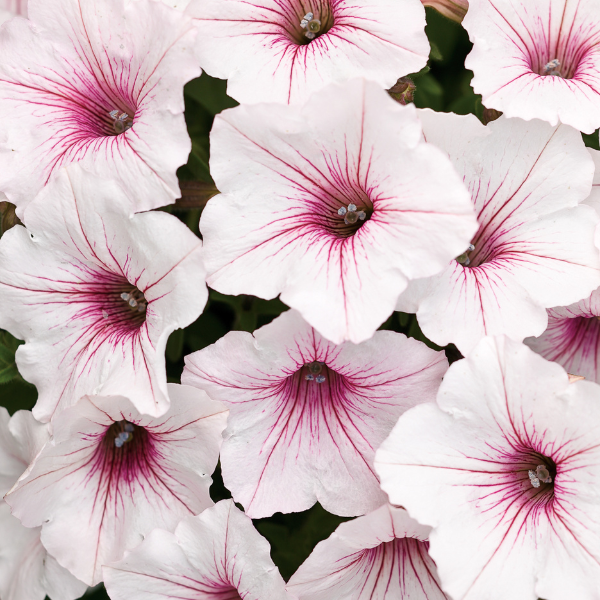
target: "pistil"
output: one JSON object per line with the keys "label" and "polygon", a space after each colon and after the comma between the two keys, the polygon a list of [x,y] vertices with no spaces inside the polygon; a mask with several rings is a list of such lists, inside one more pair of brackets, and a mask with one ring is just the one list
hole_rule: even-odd
{"label": "pistil", "polygon": [[113,110],[108,113],[113,120],[113,127],[116,134],[122,133],[132,127],[133,121],[131,117],[127,113],[123,112],[122,113],[118,110]]}
{"label": "pistil", "polygon": [[300,23],[301,27],[307,31],[304,34],[307,38],[311,40],[315,38],[321,29],[321,21],[318,19],[314,19],[314,16],[312,12],[308,12],[303,18]]}

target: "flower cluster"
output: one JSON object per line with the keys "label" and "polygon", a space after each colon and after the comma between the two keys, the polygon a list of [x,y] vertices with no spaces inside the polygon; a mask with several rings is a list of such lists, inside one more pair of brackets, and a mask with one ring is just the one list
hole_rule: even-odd
{"label": "flower cluster", "polygon": [[[0,5],[0,382],[17,380],[38,395],[27,411],[0,407],[0,600],[74,600],[102,585],[111,599],[296,600],[599,600],[600,572],[600,151],[585,147],[600,124],[600,5],[597,0],[10,0]],[[480,97],[468,115],[432,110],[418,93],[434,80],[428,69],[441,50],[427,38],[439,18],[472,42],[464,66],[473,71],[472,88]],[[281,536],[281,522],[291,514],[320,511],[330,519],[315,537],[303,525],[302,560],[292,570],[269,543]],[[220,328],[209,318],[218,303],[228,323]],[[225,102],[215,103],[210,91],[220,89]]]}

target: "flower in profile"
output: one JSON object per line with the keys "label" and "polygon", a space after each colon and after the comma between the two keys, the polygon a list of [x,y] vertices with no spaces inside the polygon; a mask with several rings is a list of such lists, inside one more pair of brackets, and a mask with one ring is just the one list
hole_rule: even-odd
{"label": "flower in profile", "polygon": [[[9,506],[0,499],[0,592],[1,600],[43,600],[47,595],[53,600],[72,600],[81,596],[87,587],[83,582],[79,581],[64,568],[45,550],[40,540],[41,527],[29,528],[25,527],[11,514]],[[4,407],[0,407],[0,498],[7,493],[25,471],[49,438],[48,427],[37,422],[29,411],[19,411],[11,418]]]}
{"label": "flower in profile", "polygon": [[200,64],[211,75],[228,80],[227,93],[241,103],[271,102],[286,103],[304,102],[312,93],[332,82],[340,83],[355,77],[365,77],[386,88],[391,87],[399,77],[419,71],[427,64],[429,45],[425,32],[425,11],[418,0],[362,0],[358,3],[348,0],[191,0],[186,12],[195,19],[198,28],[197,47]]}
{"label": "flower in profile", "polygon": [[394,332],[380,331],[371,339],[359,345],[348,343],[337,346],[324,339],[294,311],[289,311],[253,333],[230,332],[216,343],[187,357],[182,382],[205,390],[213,399],[223,402],[231,411],[220,458],[225,485],[251,518],[268,517],[278,511],[285,513],[307,510],[318,500],[328,512],[349,516],[364,514],[380,506],[386,501],[373,468],[374,454],[404,411],[421,402],[433,401],[447,367],[445,354],[430,349],[423,343]]}
{"label": "flower in profile", "polygon": [[573,2],[566,0],[470,0],[468,12],[463,22],[473,44],[473,50],[466,59],[465,66],[474,72],[472,85],[476,93],[481,94],[484,106],[502,111],[507,117],[519,117],[526,120],[542,119],[554,126],[561,121],[589,134],[600,126],[600,4],[595,0],[580,0]]}
{"label": "flower in profile", "polygon": [[41,541],[58,562],[90,586],[101,581],[101,565],[121,559],[125,550],[138,544],[155,526],[173,530],[182,517],[197,514],[212,504],[208,491],[212,481],[210,476],[216,467],[227,411],[222,405],[210,400],[202,391],[169,383],[172,403],[168,412],[160,419],[141,415],[126,398],[118,396],[85,396],[74,406],[64,411],[53,420],[53,438],[42,450],[28,471],[6,497],[14,515],[27,527],[42,526]]}
{"label": "flower in profile", "polygon": [[0,125],[0,188],[16,206],[21,218],[25,207],[52,178],[61,166],[81,161],[104,180],[117,180],[128,193],[126,208],[131,212],[147,210],[173,202],[180,194],[175,170],[186,162],[191,146],[183,115],[183,84],[201,73],[193,49],[196,32],[191,18],[159,2],[151,0],[123,0],[29,0],[28,11],[30,20],[14,19],[5,25],[0,34],[0,111],[6,116]]}
{"label": "flower in profile", "polygon": [[331,598],[349,600],[393,599],[414,600],[448,600],[441,589],[434,562],[428,554],[428,536],[431,528],[419,524],[411,518],[405,510],[385,504],[374,512],[340,525],[328,539],[318,544],[312,553],[288,582],[287,589],[301,600],[327,600]]}
{"label": "flower in profile", "polygon": [[141,412],[157,416],[165,412],[169,404],[167,390],[164,354],[168,336],[176,329],[187,326],[198,317],[207,300],[200,240],[178,219],[165,213],[153,212],[127,216],[114,208],[127,198],[114,182],[100,180],[75,166],[62,171],[27,210],[28,229],[16,225],[0,239],[0,326],[27,342],[17,350],[17,364],[23,376],[37,386],[39,394],[33,413],[38,420],[49,421],[56,412],[73,404],[84,394],[126,394]]}
{"label": "flower in profile", "polygon": [[404,414],[377,453],[375,465],[392,503],[402,505],[419,522],[433,527],[429,552],[435,561],[444,591],[455,600],[527,598],[596,600],[600,575],[600,450],[598,439],[600,416],[600,386],[584,381],[569,384],[569,376],[561,366],[547,361],[522,344],[501,337],[483,339],[467,358],[453,364],[445,376],[435,404],[420,405]]}
{"label": "flower in profile", "polygon": [[284,582],[269,554],[269,544],[254,528],[251,520],[238,509],[231,500],[223,500],[199,515],[183,519],[173,533],[157,528],[138,546],[130,552],[120,561],[104,567],[105,584],[111,600],[146,600],[150,596],[157,600],[177,598],[191,598],[205,600],[236,600],[241,598],[267,600],[291,600],[292,596],[286,594]]}
{"label": "flower in profile", "polygon": [[424,334],[436,344],[444,345],[453,342],[463,354],[468,353],[485,335],[505,335],[517,341],[542,334],[547,325],[547,308],[567,305],[586,297],[600,285],[600,255],[594,240],[599,217],[590,206],[581,206],[591,192],[594,165],[579,133],[568,126],[553,127],[539,120],[528,122],[502,117],[484,126],[473,116],[466,117],[420,110],[426,139],[447,152],[470,191],[479,222],[479,229],[468,245],[439,275],[411,283],[399,300],[397,310],[415,312]]}
{"label": "flower in profile", "polygon": [[446,155],[424,141],[414,106],[401,106],[375,84],[356,79],[341,86],[335,84],[313,95],[304,107],[265,104],[240,106],[217,115],[211,135],[211,172],[222,194],[208,201],[200,222],[210,286],[224,294],[249,294],[268,299],[281,294],[282,301],[301,312],[307,321],[335,344],[347,340],[357,343],[367,340],[391,313],[408,280],[435,274],[466,248],[477,226],[469,196]]}
{"label": "flower in profile", "polygon": [[432,7],[445,16],[452,20],[460,23],[464,18],[469,7],[469,4],[468,0],[421,0],[424,6]]}

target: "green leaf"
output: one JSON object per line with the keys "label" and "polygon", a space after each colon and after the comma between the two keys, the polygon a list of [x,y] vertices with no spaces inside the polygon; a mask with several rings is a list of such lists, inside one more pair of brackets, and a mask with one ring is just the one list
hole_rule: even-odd
{"label": "green leaf", "polygon": [[187,83],[184,89],[184,94],[192,98],[201,105],[214,116],[223,110],[237,106],[239,104],[226,94],[227,81],[211,77],[204,72],[201,77],[193,80]]}
{"label": "green leaf", "polygon": [[166,347],[166,357],[169,361],[174,363],[179,361],[183,353],[184,331],[183,329],[176,329],[169,337]]}
{"label": "green leaf", "polygon": [[431,73],[428,73],[415,79],[416,90],[414,103],[419,108],[432,108],[433,110],[440,111],[443,109],[443,101],[444,89]]}
{"label": "green leaf", "polygon": [[0,331],[0,384],[7,383],[19,376],[19,373],[16,365],[15,354],[18,347],[23,342],[15,338],[6,331]]}

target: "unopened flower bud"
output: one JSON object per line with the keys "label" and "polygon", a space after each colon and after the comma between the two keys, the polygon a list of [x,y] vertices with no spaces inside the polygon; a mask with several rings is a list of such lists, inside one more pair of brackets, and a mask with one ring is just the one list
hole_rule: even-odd
{"label": "unopened flower bud", "polygon": [[423,6],[428,6],[433,8],[448,18],[459,23],[462,21],[468,9],[468,0],[422,0]]}
{"label": "unopened flower bud", "polygon": [[488,108],[484,108],[482,120],[484,125],[486,125],[491,122],[497,120],[502,114],[502,112],[492,109]]}
{"label": "unopened flower bud", "polygon": [[416,86],[412,80],[408,77],[401,77],[393,87],[388,90],[388,92],[392,98],[401,104],[404,105],[408,104],[414,101],[414,94],[416,90]]}

